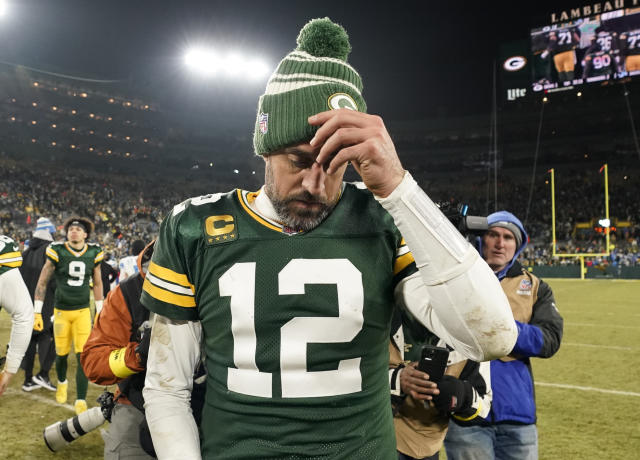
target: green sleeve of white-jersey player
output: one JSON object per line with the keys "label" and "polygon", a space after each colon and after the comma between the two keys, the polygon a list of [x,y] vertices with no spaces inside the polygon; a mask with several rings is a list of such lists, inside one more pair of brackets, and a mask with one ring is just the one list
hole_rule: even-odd
{"label": "green sleeve of white-jersey player", "polygon": [[19,245],[11,238],[4,235],[0,235],[0,274],[4,273],[14,268],[19,268],[22,264],[22,257],[19,249]]}

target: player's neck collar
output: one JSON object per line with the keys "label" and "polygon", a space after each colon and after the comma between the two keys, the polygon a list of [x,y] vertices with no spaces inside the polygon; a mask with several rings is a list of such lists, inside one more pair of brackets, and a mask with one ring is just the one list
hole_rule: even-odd
{"label": "player's neck collar", "polygon": [[77,257],[83,255],[86,251],[88,247],[88,245],[84,241],[83,246],[81,249],[77,249],[72,246],[71,245],[69,241],[66,241],[65,244],[66,248],[75,256]]}
{"label": "player's neck collar", "polygon": [[[263,186],[258,192],[249,192],[241,189],[237,189],[237,196],[240,203],[247,213],[255,220],[266,227],[278,232],[285,233],[291,235],[305,233],[301,231],[296,231],[285,226],[279,221],[277,213],[270,199],[267,195]],[[338,202],[343,195],[346,184],[343,181],[340,191]]]}

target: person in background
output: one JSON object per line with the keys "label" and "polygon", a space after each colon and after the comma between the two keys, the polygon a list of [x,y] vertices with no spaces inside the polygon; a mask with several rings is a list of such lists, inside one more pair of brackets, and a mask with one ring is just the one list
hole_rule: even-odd
{"label": "person in background", "polygon": [[446,344],[422,325],[405,309],[396,309],[391,331],[395,330],[390,343],[390,386],[398,455],[398,460],[438,460],[451,417],[468,420],[488,414],[491,402],[491,393],[482,376],[488,377],[489,362],[480,363],[466,359],[458,352],[450,350],[444,376],[436,383],[430,380],[431,376],[417,369],[424,345],[432,345],[449,349]]}
{"label": "person in background", "polygon": [[552,290],[549,285],[522,267],[516,259],[527,244],[528,236],[520,220],[510,212],[500,211],[488,216],[488,229],[480,241],[480,252],[499,280],[511,306],[518,330],[518,338],[514,348],[508,355],[490,362],[490,381],[486,382],[493,394],[492,405],[489,414],[470,420],[453,419],[444,443],[448,460],[484,460],[490,458],[501,460],[534,460],[538,458],[538,444],[534,382],[530,358],[549,358],[559,350],[563,332],[563,320],[556,306]]}
{"label": "person in background", "polygon": [[103,298],[105,298],[110,290],[117,285],[118,279],[119,274],[112,264],[111,255],[107,253],[100,265],[103,288]]}
{"label": "person in background", "polygon": [[[128,278],[117,286],[106,298],[101,313],[97,318],[88,340],[81,355],[81,363],[89,380],[100,385],[118,384],[118,389],[108,431],[101,433],[105,442],[104,453],[104,460],[115,460],[121,458],[151,459],[156,457],[144,415],[144,401],[142,393],[145,376],[145,369],[150,337],[149,312],[139,301],[144,278],[147,272],[155,241],[151,242],[138,256],[139,273]],[[197,424],[202,406],[204,393],[204,374],[200,368],[201,375],[195,376],[194,392],[191,400],[191,404]]]}
{"label": "person in background", "polygon": [[93,223],[87,218],[74,216],[66,220],[63,226],[67,241],[50,243],[46,251],[47,259],[39,277],[34,297],[35,323],[42,328],[42,309],[48,281],[53,277],[57,280],[54,307],[54,337],[56,352],[56,370],[58,381],[56,392],[56,400],[60,405],[67,402],[67,378],[68,356],[73,342],[78,365],[76,372],[76,388],[77,396],[74,405],[75,413],[79,414],[87,410],[86,397],[88,382],[80,363],[80,354],[91,330],[90,291],[90,283],[92,279],[96,314],[102,309],[103,293],[100,264],[105,254],[97,244],[86,242],[94,229]]}
{"label": "person in background", "polygon": [[0,397],[5,392],[12,378],[16,374],[28,346],[32,333],[34,318],[32,305],[29,292],[18,270],[22,262],[22,257],[19,250],[19,245],[11,238],[5,235],[0,235],[0,308],[5,308],[11,316],[12,324],[5,365],[0,374]]}
{"label": "person in background", "polygon": [[81,355],[82,367],[89,380],[100,385],[119,384],[115,397],[116,404],[111,414],[111,422],[108,431],[103,432],[105,460],[122,458],[153,459],[143,448],[140,441],[140,427],[144,420],[144,412],[142,390],[144,383],[144,372],[148,350],[150,330],[148,326],[149,311],[144,308],[139,301],[143,281],[153,250],[153,242],[138,255],[139,273],[129,277],[106,296],[102,311],[97,317],[93,328]]}
{"label": "person in background", "polygon": [[130,255],[122,258],[120,260],[118,265],[119,277],[118,279],[120,283],[129,277],[134,275],[138,273],[138,269],[137,262],[138,256],[145,246],[145,242],[139,239],[137,239],[131,243],[130,250]]}
{"label": "person in background", "polygon": [[[25,379],[21,389],[25,391],[32,391],[39,388],[44,388],[51,391],[55,391],[56,387],[49,378],[49,373],[56,356],[53,335],[53,324],[51,319],[53,314],[56,281],[52,278],[47,285],[41,313],[42,322],[34,322],[34,330],[27,350],[21,365],[25,373]],[[20,272],[33,302],[35,291],[40,274],[47,258],[45,253],[48,246],[53,240],[56,230],[52,222],[47,217],[39,217],[37,221],[36,228],[29,242],[29,248],[22,253],[23,261]],[[33,376],[33,369],[36,352],[37,350],[40,368],[37,374]]]}

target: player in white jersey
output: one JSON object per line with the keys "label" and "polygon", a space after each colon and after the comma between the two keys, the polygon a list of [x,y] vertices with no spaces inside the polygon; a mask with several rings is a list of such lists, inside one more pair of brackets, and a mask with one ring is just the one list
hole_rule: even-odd
{"label": "player in white jersey", "polygon": [[31,339],[34,318],[31,298],[18,269],[22,263],[22,257],[17,243],[8,236],[0,235],[0,307],[5,308],[12,318],[12,327],[5,367],[0,374],[0,396],[4,393],[11,379],[18,369]]}

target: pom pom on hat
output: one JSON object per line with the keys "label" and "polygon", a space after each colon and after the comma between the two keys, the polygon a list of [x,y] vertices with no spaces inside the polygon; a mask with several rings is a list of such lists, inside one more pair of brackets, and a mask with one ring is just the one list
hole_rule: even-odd
{"label": "pom pom on hat", "polygon": [[314,56],[321,57],[329,57],[346,61],[351,49],[348,35],[343,27],[333,22],[327,17],[312,20],[305,25],[300,32],[297,39],[297,50],[304,51]]}
{"label": "pom pom on hat", "polygon": [[255,153],[259,155],[268,154],[292,145],[309,141],[314,135],[318,127],[309,125],[308,117],[327,110],[346,108],[366,113],[366,103],[362,95],[362,81],[358,72],[345,61],[351,50],[348,36],[344,28],[327,18],[313,19],[303,27],[297,38],[297,48],[285,56],[269,79],[264,93],[259,100],[253,139]]}

